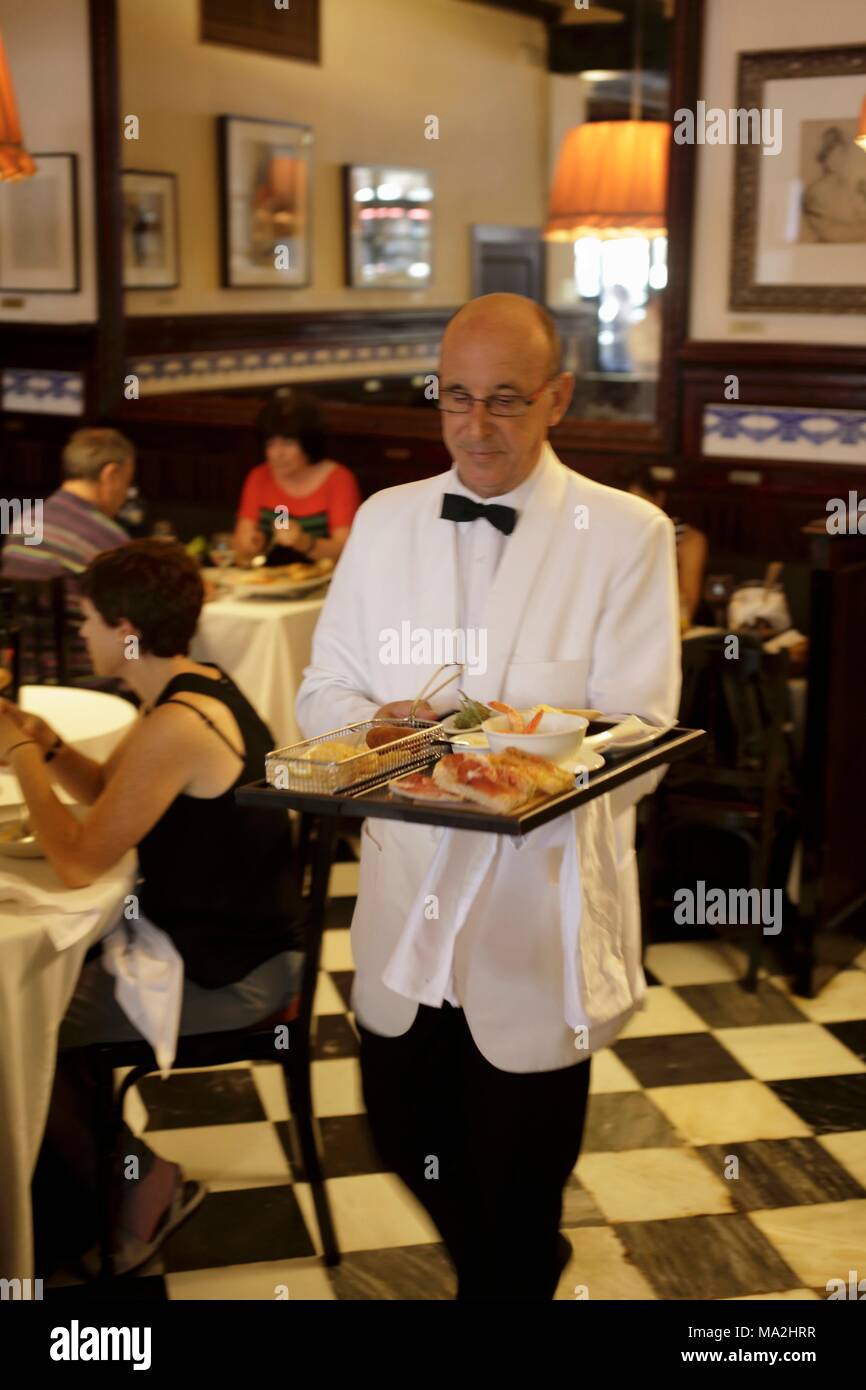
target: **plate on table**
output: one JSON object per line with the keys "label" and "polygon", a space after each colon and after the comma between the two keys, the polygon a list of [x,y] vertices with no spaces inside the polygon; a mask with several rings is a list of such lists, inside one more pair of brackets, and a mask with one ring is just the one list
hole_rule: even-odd
{"label": "plate on table", "polygon": [[[0,814],[0,855],[12,858],[43,859],[47,856],[30,830],[27,807],[23,804],[15,807],[5,807]],[[69,805],[68,810],[77,820],[82,820],[87,813],[88,808],[76,804]]]}
{"label": "plate on table", "polygon": [[30,831],[29,822],[25,814],[5,821],[0,826],[0,855],[16,858],[45,858],[44,852]]}
{"label": "plate on table", "polygon": [[464,728],[458,727],[455,721],[459,717],[458,713],[453,713],[441,722],[440,728],[446,737],[450,739],[477,732],[481,729],[481,722],[472,725]]}
{"label": "plate on table", "polygon": [[288,599],[301,597],[328,584],[332,577],[332,572],[304,581],[277,580],[259,585],[238,585],[233,592],[233,597],[248,599]]}

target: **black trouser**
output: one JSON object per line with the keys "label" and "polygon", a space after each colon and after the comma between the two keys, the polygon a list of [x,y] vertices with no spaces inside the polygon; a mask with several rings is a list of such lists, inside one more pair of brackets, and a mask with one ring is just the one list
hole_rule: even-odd
{"label": "black trouser", "polygon": [[563,1187],[579,1156],[589,1087],[590,1059],[553,1071],[513,1074],[498,1069],[486,1060],[475,1045],[462,1010],[444,1004],[440,1010],[422,1005],[409,1032],[396,1038],[380,1037],[359,1025],[363,1095],[373,1135],[382,1160],[398,1174],[430,1214],[441,1234],[458,1273],[458,1300],[548,1300],[553,1297],[562,1265],[559,1234]]}

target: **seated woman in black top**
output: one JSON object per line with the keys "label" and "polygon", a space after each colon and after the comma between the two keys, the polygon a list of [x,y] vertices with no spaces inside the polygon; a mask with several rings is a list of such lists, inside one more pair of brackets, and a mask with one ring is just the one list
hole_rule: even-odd
{"label": "seated woman in black top", "polygon": [[[199,569],[179,546],[145,539],[96,556],[82,578],[83,633],[97,674],[122,678],[142,700],[141,716],[104,765],[62,745],[48,724],[3,702],[0,706],[0,760],[9,760],[21,783],[34,833],[62,881],[71,889],[87,885],[137,847],[141,879],[137,889],[140,915],[170,937],[185,964],[181,1034],[246,1027],[281,1011],[297,996],[302,962],[303,908],[292,887],[290,835],[286,818],[236,804],[234,788],[262,776],[266,752],[275,746],[271,734],[239,690],[218,668],[195,663],[186,656],[204,598]],[[60,1057],[45,1142],[55,1159],[58,1147],[81,1188],[93,1190],[95,1167],[92,1082],[77,1059],[63,1057],[63,1049],[140,1036],[114,1000],[114,980],[98,959],[85,965],[60,1033]],[[202,1189],[128,1133],[122,1153],[139,1158],[138,1182],[121,1181],[119,1273],[141,1264],[205,1195]],[[76,820],[51,789],[52,776],[90,812]],[[46,766],[43,756],[59,744]]]}

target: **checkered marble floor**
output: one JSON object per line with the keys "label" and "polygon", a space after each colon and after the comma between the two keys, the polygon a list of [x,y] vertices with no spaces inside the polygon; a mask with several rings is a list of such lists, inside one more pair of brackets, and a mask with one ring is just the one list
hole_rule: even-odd
{"label": "checkered marble floor", "polygon": [[[592,1058],[591,1093],[583,1151],[565,1192],[562,1228],[574,1249],[556,1298],[602,1300],[827,1298],[827,1281],[862,1269],[866,1239],[866,950],[813,1001],[793,996],[783,978],[765,974],[753,996],[737,984],[746,963],[738,950],[720,941],[652,945],[647,955],[649,1001],[612,1046]],[[427,1214],[377,1158],[366,1126],[360,1084],[357,1037],[348,1003],[353,970],[349,932],[357,865],[335,864],[317,997],[312,1097],[323,1135],[328,1191],[343,1259],[337,1269],[324,1268],[309,1187],[293,1173],[289,1112],[279,1067],[255,1064],[147,1078],[129,1098],[128,1120],[156,1151],[210,1186],[205,1202],[145,1271],[124,1281],[130,1297],[146,1299],[451,1299],[455,1293],[451,1266]],[[48,1297],[67,1298],[74,1292],[60,1279],[48,1287]]]}

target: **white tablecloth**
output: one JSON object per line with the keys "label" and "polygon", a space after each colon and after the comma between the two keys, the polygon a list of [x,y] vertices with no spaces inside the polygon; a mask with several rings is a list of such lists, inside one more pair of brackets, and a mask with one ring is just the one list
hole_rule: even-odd
{"label": "white tablecloth", "polygon": [[[110,928],[122,909],[124,896],[132,890],[136,871],[136,855],[132,852],[87,889],[66,890],[46,860],[0,857],[0,1278],[32,1278],[33,1247],[30,1185],[46,1122],[55,1068],[58,1030],[76,985],[87,950]],[[3,898],[13,875],[56,895],[63,909],[95,910],[98,915],[82,938],[58,951],[43,915]]]}
{"label": "white tablecloth", "polygon": [[[137,715],[137,709],[131,702],[109,693],[62,686],[21,686],[18,703],[21,708],[44,718],[66,743],[98,761],[104,761],[127,732]],[[18,780],[9,769],[0,769],[0,807],[22,803]],[[61,792],[61,799],[67,802],[71,799]]]}
{"label": "white tablecloth", "polygon": [[284,747],[302,738],[294,717],[294,703],[304,670],[310,660],[313,634],[324,599],[320,596],[293,601],[219,598],[205,604],[191,651],[192,660],[217,664],[233,679],[271,730],[277,747]]}

